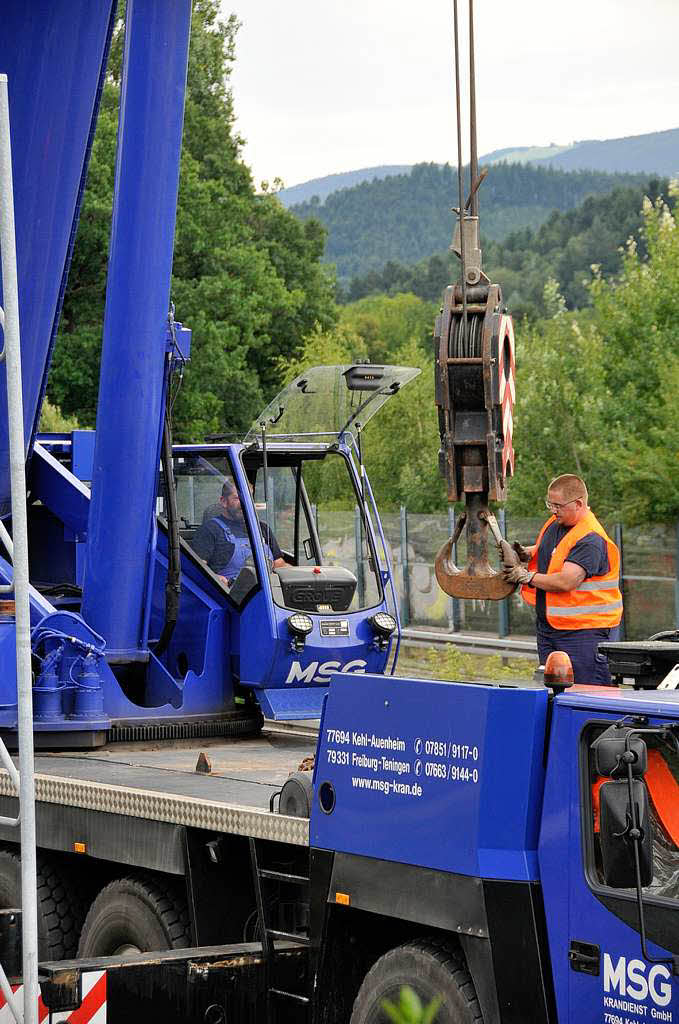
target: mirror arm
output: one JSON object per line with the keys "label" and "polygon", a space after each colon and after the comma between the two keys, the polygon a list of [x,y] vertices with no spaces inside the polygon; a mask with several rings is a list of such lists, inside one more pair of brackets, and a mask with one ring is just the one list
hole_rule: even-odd
{"label": "mirror arm", "polygon": [[639,845],[643,839],[643,834],[639,825],[637,807],[634,797],[633,777],[632,766],[637,757],[630,744],[632,735],[651,733],[657,735],[660,730],[639,728],[640,729],[630,729],[625,738],[625,752],[622,759],[626,764],[628,788],[632,826],[627,832],[633,843],[636,884],[636,894],[642,955],[645,960],[651,963],[672,964],[673,973],[677,973],[677,958],[656,958],[650,955],[647,949],[647,945],[640,862]]}

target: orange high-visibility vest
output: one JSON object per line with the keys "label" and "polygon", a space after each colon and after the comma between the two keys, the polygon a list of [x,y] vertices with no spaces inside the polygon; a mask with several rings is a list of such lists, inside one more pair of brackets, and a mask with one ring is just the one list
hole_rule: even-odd
{"label": "orange high-visibility vest", "polygon": [[[620,555],[617,547],[607,534],[592,512],[588,510],[585,516],[567,532],[552,553],[547,573],[558,573],[568,559],[568,554],[579,541],[589,533],[596,533],[606,541],[608,554],[609,570],[605,575],[591,577],[580,583],[576,589],[566,592],[545,592],[547,621],[553,628],[566,630],[608,628],[619,625],[622,617],[622,596],[619,586]],[[527,567],[531,571],[537,569],[539,545],[546,530],[556,519],[552,515],[541,529],[535,548]],[[520,593],[525,602],[534,607],[536,603],[536,589],[523,584]]]}

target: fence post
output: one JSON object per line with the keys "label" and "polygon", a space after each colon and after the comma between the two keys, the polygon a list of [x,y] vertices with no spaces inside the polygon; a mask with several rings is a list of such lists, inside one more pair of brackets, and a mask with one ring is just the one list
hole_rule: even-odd
{"label": "fence post", "polygon": [[[459,599],[452,597],[449,600],[449,623],[451,631],[455,632],[460,630],[461,626],[460,615],[460,608]],[[448,520],[449,534],[452,536],[455,530],[456,521],[456,517],[454,505],[449,505],[448,510]],[[452,556],[454,563],[457,564],[457,542],[453,547]]]}
{"label": "fence post", "polygon": [[[503,638],[509,634],[509,609],[508,598],[498,601],[498,637]],[[500,531],[504,539],[506,539],[506,517],[505,508],[501,507],[498,511],[497,518]]]}
{"label": "fence post", "polygon": [[401,504],[400,509],[400,543],[401,551],[402,585],[401,620],[403,626],[408,626],[410,622],[409,570],[408,561],[407,510],[405,506]]}
{"label": "fence post", "polygon": [[363,607],[365,603],[365,587],[364,570],[362,556],[362,523],[360,510],[358,506],[354,507],[354,533],[358,588],[359,602],[360,607]]}
{"label": "fence post", "polygon": [[619,639],[623,642],[626,638],[626,620],[624,606],[624,566],[623,543],[623,528],[621,523],[614,523],[614,541],[619,550],[620,560],[620,589],[623,600],[623,612],[619,629]]}

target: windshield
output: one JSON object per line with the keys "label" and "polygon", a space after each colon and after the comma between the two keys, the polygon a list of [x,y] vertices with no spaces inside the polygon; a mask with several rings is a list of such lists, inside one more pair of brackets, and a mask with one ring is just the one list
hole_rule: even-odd
{"label": "windshield", "polygon": [[416,368],[386,365],[357,364],[349,366],[326,366],[312,367],[286,387],[266,408],[252,425],[244,443],[250,443],[261,436],[263,422],[266,426],[267,436],[284,436],[290,439],[303,439],[313,435],[338,436],[355,426],[364,426],[389,398],[422,371]]}
{"label": "windshield", "polygon": [[[382,599],[382,586],[370,531],[352,480],[349,461],[342,453],[318,446],[311,452],[269,451],[267,473],[268,505],[265,499],[262,451],[253,449],[241,455],[251,494],[240,495],[229,459],[225,453],[176,452],[173,460],[180,534],[200,561],[206,564],[226,588],[233,602],[240,607],[262,581],[252,551],[252,532],[258,528],[262,537],[273,600],[282,607],[310,611],[347,612],[375,606]],[[165,486],[161,476],[157,508],[159,514],[166,515]],[[254,497],[255,513],[247,521],[246,508]],[[313,572],[315,566],[324,568],[321,573]]]}
{"label": "windshield", "polygon": [[[288,566],[310,571],[314,566],[323,566],[327,572],[322,574],[336,585],[348,587],[346,600],[332,610],[353,611],[374,606],[382,599],[382,589],[371,539],[350,475],[348,461],[341,453],[329,451],[321,456],[280,456],[270,452],[267,473],[269,502],[265,506],[263,472],[261,463],[255,471],[255,500],[259,518],[267,522]],[[275,602],[286,607],[295,607],[294,584],[313,581],[315,577],[287,573],[284,565],[272,574],[272,589]],[[317,610],[312,599],[306,610]],[[253,471],[248,467],[248,476],[252,479]]]}

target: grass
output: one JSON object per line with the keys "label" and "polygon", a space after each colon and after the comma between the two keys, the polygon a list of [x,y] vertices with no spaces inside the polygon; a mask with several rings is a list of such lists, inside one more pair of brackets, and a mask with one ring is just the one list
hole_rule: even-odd
{"label": "grass", "polygon": [[536,666],[536,659],[477,654],[464,651],[452,644],[445,644],[430,648],[403,644],[395,675],[468,682],[479,681],[488,681],[493,682],[508,681],[531,680]]}

